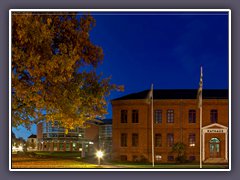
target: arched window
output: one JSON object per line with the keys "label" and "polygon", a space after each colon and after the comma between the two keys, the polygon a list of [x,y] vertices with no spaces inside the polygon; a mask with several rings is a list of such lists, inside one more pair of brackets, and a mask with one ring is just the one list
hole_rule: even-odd
{"label": "arched window", "polygon": [[211,138],[210,143],[220,143],[220,140],[217,138]]}

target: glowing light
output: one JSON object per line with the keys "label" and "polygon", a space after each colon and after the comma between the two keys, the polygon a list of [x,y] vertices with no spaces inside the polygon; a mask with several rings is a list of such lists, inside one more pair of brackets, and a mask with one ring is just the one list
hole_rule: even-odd
{"label": "glowing light", "polygon": [[102,158],[103,156],[103,152],[101,151],[97,151],[96,155],[98,158]]}
{"label": "glowing light", "polygon": [[98,159],[98,165],[102,164],[101,163],[101,159],[103,156],[104,155],[102,151],[101,152],[100,150],[96,152],[96,155]]}

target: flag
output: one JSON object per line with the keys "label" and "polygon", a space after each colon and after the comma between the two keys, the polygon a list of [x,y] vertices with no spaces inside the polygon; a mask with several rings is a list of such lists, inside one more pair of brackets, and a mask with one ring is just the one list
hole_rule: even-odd
{"label": "flag", "polygon": [[150,91],[148,93],[147,98],[147,102],[150,103],[153,98],[153,85],[152,83]]}
{"label": "flag", "polygon": [[198,102],[198,108],[202,107],[202,95],[203,81],[203,74],[202,67],[201,65],[201,70],[200,79],[198,92],[197,96]]}

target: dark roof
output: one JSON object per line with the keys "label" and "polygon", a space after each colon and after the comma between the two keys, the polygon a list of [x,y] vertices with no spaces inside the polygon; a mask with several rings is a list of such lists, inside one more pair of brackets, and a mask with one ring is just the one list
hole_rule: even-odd
{"label": "dark roof", "polygon": [[101,125],[112,124],[112,119],[102,119],[101,121],[104,123]]}
{"label": "dark roof", "polygon": [[28,137],[29,138],[37,138],[37,136],[33,134]]}
{"label": "dark roof", "polygon": [[[198,90],[196,89],[157,89],[153,91],[153,98],[156,99],[196,99]],[[228,90],[226,89],[203,89],[203,99],[228,99]],[[114,99],[111,101],[121,100],[140,99],[146,99],[148,96],[150,90],[145,90],[143,91],[126,95],[119,98]]]}
{"label": "dark roof", "polygon": [[93,120],[89,120],[88,123],[98,125],[103,125],[112,124],[112,119],[103,119],[97,118]]}

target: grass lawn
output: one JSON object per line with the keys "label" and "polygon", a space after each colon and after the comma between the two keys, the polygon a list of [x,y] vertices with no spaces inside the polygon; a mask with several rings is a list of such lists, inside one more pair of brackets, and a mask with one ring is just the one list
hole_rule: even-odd
{"label": "grass lawn", "polygon": [[[159,164],[154,166],[155,169],[200,169],[199,165],[193,164]],[[148,164],[115,164],[116,166],[120,166],[122,168],[147,168],[151,169],[153,168],[152,165]],[[205,169],[226,169],[229,167],[226,165],[203,165],[202,168]]]}
{"label": "grass lawn", "polygon": [[[34,152],[32,157],[30,152],[28,155],[24,154],[20,155],[14,154],[12,156],[12,169],[23,168],[27,169],[36,168],[43,169],[62,168],[122,168],[126,169],[131,168],[135,169],[142,168],[153,168],[151,163],[142,163],[120,162],[108,162],[104,160],[102,162],[102,166],[100,167],[96,164],[97,162],[96,158],[86,159],[80,159],[80,153],[78,152]],[[156,164],[154,168],[159,169],[198,169],[200,164],[189,163],[187,164]],[[216,165],[204,164],[202,169],[227,169],[229,165]]]}
{"label": "grass lawn", "polygon": [[25,168],[29,169],[34,168],[44,168],[48,169],[55,168],[99,168],[99,166],[97,165],[79,161],[79,160],[74,159],[70,159],[52,158],[47,158],[33,157],[19,156],[13,155],[12,158],[12,167],[13,169],[18,168]]}
{"label": "grass lawn", "polygon": [[80,152],[44,152],[40,151],[42,152],[35,152],[36,155],[47,157],[57,157],[66,158],[64,157],[68,158],[72,158],[70,157],[75,158],[80,158],[81,154]]}

